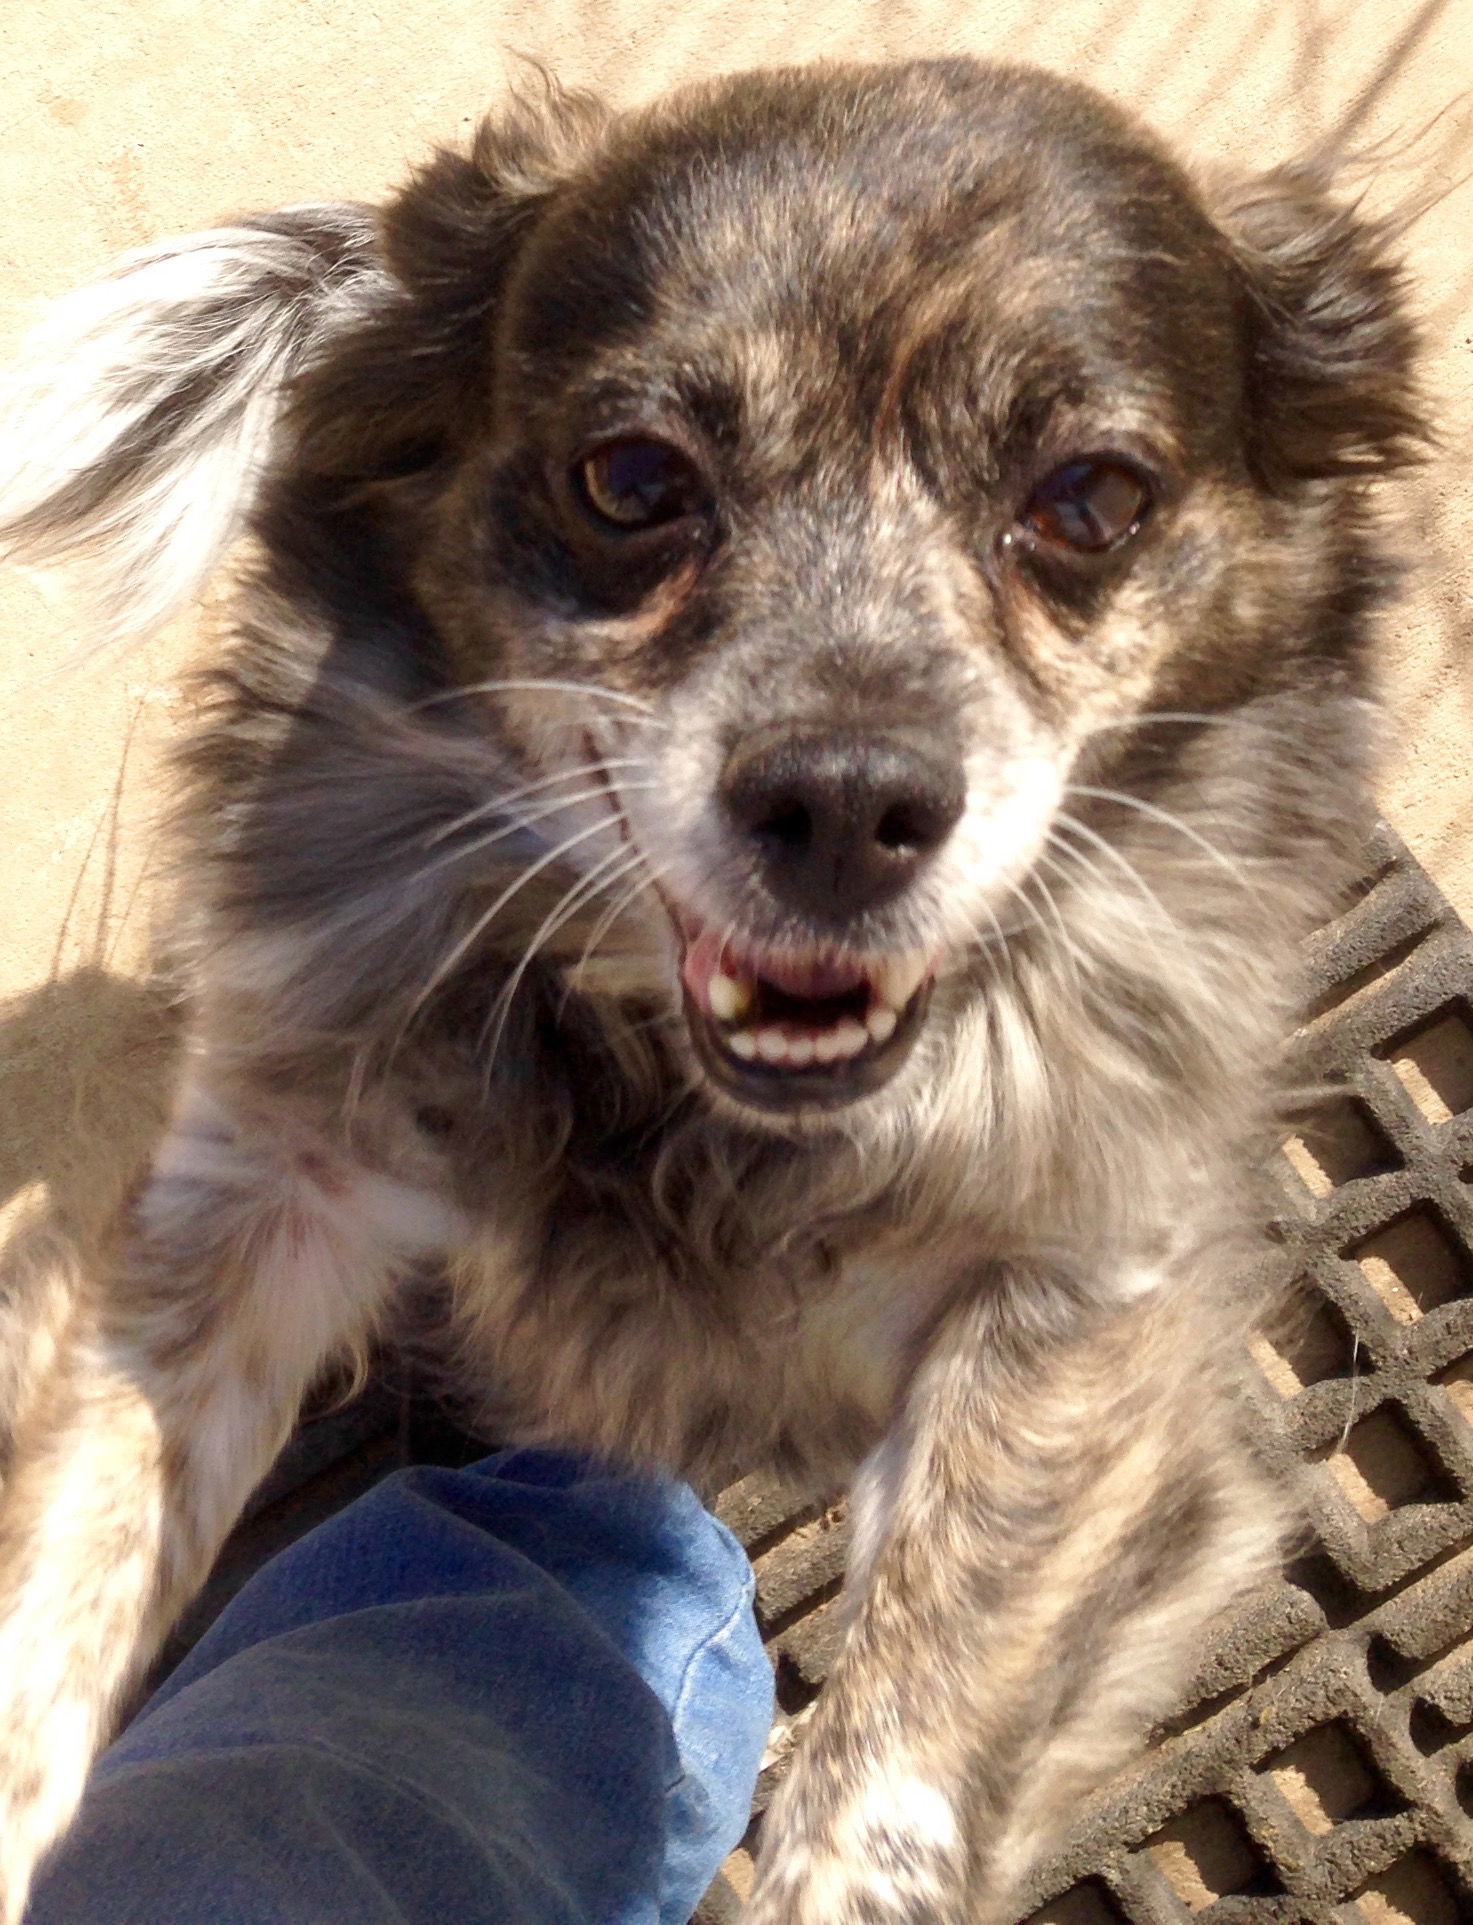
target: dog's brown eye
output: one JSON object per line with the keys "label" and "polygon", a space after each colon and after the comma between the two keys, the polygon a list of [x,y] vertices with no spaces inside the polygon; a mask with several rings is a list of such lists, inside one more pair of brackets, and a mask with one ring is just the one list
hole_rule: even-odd
{"label": "dog's brown eye", "polygon": [[1108,550],[1138,529],[1150,508],[1151,495],[1143,478],[1127,464],[1108,458],[1086,458],[1068,462],[1049,475],[1031,495],[1020,519],[1032,535],[1052,547],[1092,556]]}
{"label": "dog's brown eye", "polygon": [[706,505],[707,495],[700,477],[691,462],[673,446],[650,440],[631,439],[610,442],[594,451],[580,463],[575,473],[584,498],[597,517],[621,529],[637,530],[655,527],[700,511]]}

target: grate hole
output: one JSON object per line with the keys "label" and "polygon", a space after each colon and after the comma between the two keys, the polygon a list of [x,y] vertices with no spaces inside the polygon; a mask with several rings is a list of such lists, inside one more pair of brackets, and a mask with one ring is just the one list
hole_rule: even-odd
{"label": "grate hole", "polygon": [[1344,1495],[1365,1521],[1374,1522],[1408,1503],[1446,1501],[1452,1494],[1442,1473],[1410,1428],[1386,1405],[1353,1426],[1343,1440],[1319,1454]]}
{"label": "grate hole", "polygon": [[779,1652],[774,1660],[774,1697],[779,1708],[791,1716],[807,1708],[817,1697],[819,1687],[805,1678],[796,1661],[787,1653]]}
{"label": "grate hole", "polygon": [[737,1900],[744,1904],[750,1899],[755,1883],[756,1866],[752,1853],[740,1845],[731,1852],[721,1866],[721,1871]]}
{"label": "grate hole", "polygon": [[1389,1062],[1418,1110],[1431,1123],[1441,1123],[1473,1106],[1473,1013],[1461,1002],[1444,1007],[1430,1020],[1384,1046],[1376,1053]]}
{"label": "grate hole", "polygon": [[1351,1376],[1357,1365],[1356,1339],[1340,1312],[1303,1279],[1294,1285],[1270,1327],[1250,1340],[1251,1353],[1271,1385],[1287,1398],[1318,1382]]}
{"label": "grate hole", "polygon": [[1402,1687],[1417,1675],[1422,1666],[1418,1661],[1403,1654],[1383,1635],[1376,1633],[1369,1640],[1366,1651],[1367,1669],[1371,1684],[1380,1693],[1388,1695]]}
{"label": "grate hole", "polygon": [[1357,1263],[1368,1281],[1397,1320],[1410,1323],[1450,1300],[1473,1293],[1473,1281],[1468,1264],[1448,1227],[1434,1210],[1424,1205],[1402,1214],[1369,1237],[1345,1249],[1344,1256]]}
{"label": "grate hole", "polygon": [[[815,1691],[826,1677],[837,1655],[843,1632],[843,1616],[837,1594],[802,1615],[768,1644],[769,1655],[782,1671],[785,1665],[792,1679]],[[786,1709],[798,1708],[785,1702]],[[802,1688],[795,1681],[793,1689]]]}
{"label": "grate hole", "polygon": [[1473,1352],[1455,1361],[1432,1380],[1442,1388],[1464,1421],[1473,1426]]}
{"label": "grate hole", "polygon": [[1237,1814],[1220,1799],[1201,1802],[1163,1826],[1144,1847],[1181,1903],[1191,1912],[1201,1912],[1224,1897],[1244,1895],[1265,1896],[1280,1893],[1283,1887],[1248,1834]]}
{"label": "grate hole", "polygon": [[1346,1725],[1335,1723],[1314,1728],[1266,1762],[1263,1767],[1307,1831],[1321,1836],[1347,1820],[1386,1815],[1403,1808],[1403,1803],[1380,1778],[1368,1753]]}
{"label": "grate hole", "polygon": [[1454,1722],[1438,1705],[1419,1698],[1413,1705],[1409,1717],[1409,1732],[1413,1743],[1423,1755],[1430,1756],[1467,1735],[1468,1727]]}
{"label": "grate hole", "polygon": [[1096,1880],[1087,1880],[1054,1899],[1029,1916],[1023,1925],[1123,1925],[1121,1913],[1102,1886]]}
{"label": "grate hole", "polygon": [[1300,1133],[1286,1141],[1284,1153],[1294,1171],[1316,1199],[1325,1197],[1346,1181],[1375,1174],[1382,1174],[1400,1167],[1400,1158],[1377,1126],[1368,1107],[1355,1099],[1340,1099],[1319,1108]]}
{"label": "grate hole", "polygon": [[1364,1925],[1457,1925],[1465,1915],[1452,1886],[1435,1859],[1427,1851],[1415,1850],[1397,1861],[1353,1894]]}
{"label": "grate hole", "polygon": [[1473,1818],[1473,1759],[1461,1766],[1456,1783],[1456,1789],[1459,1802],[1463,1810]]}
{"label": "grate hole", "polygon": [[1363,1616],[1368,1606],[1368,1598],[1323,1551],[1311,1551],[1291,1561],[1285,1568],[1285,1577],[1320,1610],[1331,1628],[1343,1628]]}

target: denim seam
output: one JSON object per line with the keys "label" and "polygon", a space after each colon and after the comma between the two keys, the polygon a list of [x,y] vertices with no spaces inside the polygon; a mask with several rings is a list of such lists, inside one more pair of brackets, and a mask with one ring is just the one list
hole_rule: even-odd
{"label": "denim seam", "polygon": [[[680,1682],[673,1700],[670,1715],[672,1730],[676,1732],[677,1753],[679,1749],[678,1726],[691,1684],[691,1673],[698,1660],[726,1640],[743,1617],[752,1611],[755,1598],[755,1575],[750,1573],[751,1567],[741,1598],[718,1628],[705,1636],[693,1647],[682,1670]],[[681,1780],[677,1778],[669,1789],[673,1790]],[[681,1778],[686,1775],[682,1769]]]}

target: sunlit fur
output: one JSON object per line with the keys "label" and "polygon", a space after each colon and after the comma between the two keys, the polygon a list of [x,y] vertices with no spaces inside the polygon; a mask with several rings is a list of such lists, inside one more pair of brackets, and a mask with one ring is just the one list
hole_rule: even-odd
{"label": "sunlit fur", "polygon": [[[1301,936],[1329,912],[1357,856],[1377,735],[1369,620],[1390,583],[1370,488],[1415,451],[1410,338],[1388,241],[1307,168],[1201,191],[1114,109],[1045,76],[955,62],[736,77],[622,119],[554,90],[487,123],[467,155],[439,154],[386,209],[297,208],[137,256],[40,334],[0,462],[0,535],[22,559],[84,561],[109,634],[150,627],[195,590],[238,529],[253,535],[228,652],[201,682],[179,765],[180,940],[192,968],[193,1034],[171,1134],[97,1267],[39,1245],[38,1328],[16,1335],[14,1434],[0,1532],[0,1919],[15,1925],[35,1859],[68,1822],[89,1757],[331,1357],[364,1355],[406,1281],[442,1270],[453,1304],[445,1351],[488,1437],[553,1441],[681,1470],[707,1488],[764,1465],[829,1490],[859,1474],[845,1642],[801,1753],[768,1821],[751,1918],[765,1925],[1001,1924],[1070,1813],[1183,1688],[1207,1621],[1260,1579],[1276,1552],[1282,1502],[1256,1467],[1234,1396],[1256,1197]],[[809,727],[911,728],[951,747],[966,775],[963,818],[902,893],[834,928],[783,904],[716,798],[730,742],[789,717]],[[679,999],[680,930],[692,921],[755,944],[933,956],[936,989],[910,1056],[851,1104],[758,1109],[702,1072]],[[591,438],[633,432],[675,438],[712,476],[708,518],[621,547],[581,514],[565,479]],[[1098,563],[1041,551],[1027,531],[1028,491],[1062,461],[1105,448],[1151,472],[1151,515]]]}

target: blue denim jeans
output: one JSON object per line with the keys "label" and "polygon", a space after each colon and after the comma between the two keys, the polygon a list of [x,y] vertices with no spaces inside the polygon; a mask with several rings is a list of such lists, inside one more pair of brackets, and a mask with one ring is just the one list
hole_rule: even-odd
{"label": "blue denim jeans", "polygon": [[39,1881],[26,1925],[681,1925],[741,1833],[772,1710],[771,1678],[752,1615],[752,1574],[740,1546],[682,1484],[624,1476],[564,1455],[509,1452],[466,1470],[420,1468],[396,1474],[261,1570],[97,1766],[77,1824]]}

